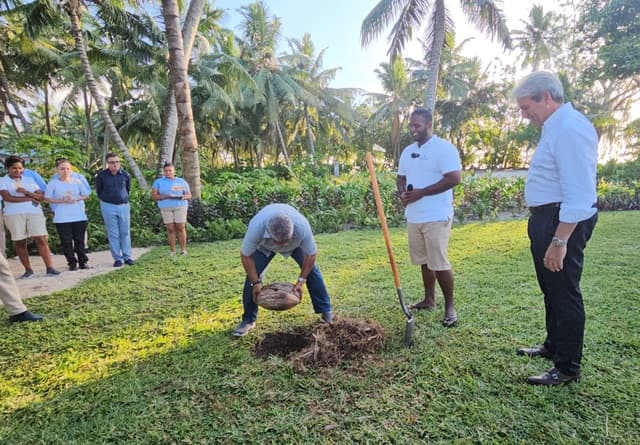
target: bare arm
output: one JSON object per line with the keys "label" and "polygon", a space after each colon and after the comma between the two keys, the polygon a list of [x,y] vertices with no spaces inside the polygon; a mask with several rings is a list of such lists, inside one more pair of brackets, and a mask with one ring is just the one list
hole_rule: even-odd
{"label": "bare arm", "polygon": [[256,283],[260,280],[260,278],[255,265],[255,262],[252,256],[246,256],[241,253],[241,262],[244,269],[250,282],[251,283],[255,283],[252,287],[252,291],[254,302],[257,296],[260,292],[262,288],[262,283]]}
{"label": "bare arm", "polygon": [[[408,204],[417,201],[423,197],[438,194],[451,189],[459,183],[461,179],[461,172],[458,170],[449,172],[444,174],[441,180],[424,188],[415,189],[415,188],[410,191],[404,191],[401,196],[402,203],[406,206]],[[406,183],[406,176],[405,181]]]}

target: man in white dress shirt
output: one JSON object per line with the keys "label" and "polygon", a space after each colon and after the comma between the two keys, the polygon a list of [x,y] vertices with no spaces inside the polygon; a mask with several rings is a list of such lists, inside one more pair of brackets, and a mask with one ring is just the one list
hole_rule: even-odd
{"label": "man in white dress shirt", "polygon": [[596,193],[596,180],[598,137],[594,127],[585,116],[574,109],[570,103],[563,103],[563,86],[554,74],[539,71],[528,75],[514,89],[512,96],[517,102],[523,117],[542,129],[540,140],[532,157],[525,187],[525,200],[529,208],[528,235],[538,283],[544,295],[546,318],[546,338],[542,347],[518,349],[516,354],[552,360],[555,366],[548,371],[528,378],[530,384],[553,386],[578,380],[580,375],[585,321],[585,314],[580,286],[585,247],[597,222]]}

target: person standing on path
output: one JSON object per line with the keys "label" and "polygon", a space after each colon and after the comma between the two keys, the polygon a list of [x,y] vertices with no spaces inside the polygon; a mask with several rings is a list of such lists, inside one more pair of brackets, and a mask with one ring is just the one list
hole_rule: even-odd
{"label": "person standing on path", "polygon": [[176,235],[180,246],[181,255],[187,255],[186,245],[187,241],[186,225],[187,221],[188,201],[191,197],[191,193],[188,183],[183,179],[175,176],[175,168],[171,163],[166,163],[163,168],[164,177],[156,179],[152,186],[152,199],[156,201],[160,210],[167,232],[168,243],[170,248],[170,255],[175,255],[176,251]]}
{"label": "person standing on path", "polygon": [[68,159],[62,158],[56,161],[57,176],[51,179],[47,186],[45,193],[45,199],[51,204],[55,205],[54,222],[60,238],[63,252],[66,258],[69,270],[88,269],[88,258],[85,251],[85,237],[87,225],[87,218],[84,201],[89,197],[91,191],[81,180],[72,177],[71,165]]}
{"label": "person standing on path", "polygon": [[45,217],[40,203],[44,198],[44,194],[40,189],[37,183],[30,177],[23,175],[24,167],[22,158],[15,156],[9,156],[5,161],[5,167],[8,171],[7,175],[0,180],[0,190],[4,203],[4,221],[11,234],[12,239],[15,243],[16,252],[25,270],[21,278],[25,279],[33,276],[34,272],[31,266],[27,244],[28,238],[33,238],[36,243],[39,254],[45,264],[47,276],[56,276],[61,273],[54,268],[48,243],[48,236]]}
{"label": "person standing on path", "polygon": [[106,158],[107,168],[101,171],[96,178],[96,191],[100,201],[100,207],[106,229],[111,252],[114,262],[113,267],[120,267],[124,264],[131,265],[135,264],[132,256],[131,247],[129,194],[131,186],[131,176],[121,168],[119,156],[114,153],[107,153]]}

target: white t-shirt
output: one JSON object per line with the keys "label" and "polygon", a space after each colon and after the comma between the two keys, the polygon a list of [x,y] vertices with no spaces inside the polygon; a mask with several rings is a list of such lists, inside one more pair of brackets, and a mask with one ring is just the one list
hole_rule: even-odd
{"label": "white t-shirt", "polygon": [[[16,191],[17,188],[21,187],[30,192],[35,192],[41,190],[33,178],[22,175],[22,179],[12,179],[8,174],[0,179],[0,190],[7,190],[11,196],[20,197],[24,197],[24,194]],[[42,209],[40,205],[34,206],[33,201],[17,202],[12,202],[4,201],[4,215],[31,214],[38,214],[43,215]]]}
{"label": "white t-shirt", "polygon": [[[45,194],[45,198],[50,199],[63,199],[67,196],[71,196],[73,199],[77,199],[81,196],[86,196],[90,194],[90,190],[84,185],[80,179],[72,177],[69,182],[64,182],[57,178],[51,179],[46,188]],[[64,223],[80,221],[88,220],[85,211],[85,204],[83,200],[67,203],[56,203],[53,223]]]}
{"label": "white t-shirt", "polygon": [[[406,147],[401,154],[399,162],[398,175],[407,177],[407,185],[412,185],[414,189],[424,188],[441,180],[445,173],[461,170],[461,163],[458,151],[454,145],[447,141],[434,135],[423,145],[418,147],[417,141]],[[421,223],[439,221],[445,221],[453,218],[453,191],[450,189],[439,194],[427,196],[407,205],[405,212],[406,219],[410,223]]]}

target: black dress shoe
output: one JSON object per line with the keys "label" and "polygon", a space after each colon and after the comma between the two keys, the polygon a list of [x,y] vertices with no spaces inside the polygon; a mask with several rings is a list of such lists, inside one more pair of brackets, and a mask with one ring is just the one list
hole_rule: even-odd
{"label": "black dress shoe", "polygon": [[[75,264],[70,264],[69,266],[69,270],[72,271],[73,271],[77,270],[78,266]],[[82,264],[80,267],[82,268]]]}
{"label": "black dress shoe", "polygon": [[578,381],[581,375],[568,375],[563,373],[555,368],[550,369],[550,370],[539,375],[533,376],[528,377],[527,382],[530,384],[535,385],[556,386],[571,382]]}
{"label": "black dress shoe", "polygon": [[553,354],[548,350],[544,347],[536,347],[534,348],[521,348],[517,349],[516,354],[519,356],[540,357],[551,360],[553,358]]}
{"label": "black dress shoe", "polygon": [[10,321],[13,322],[28,322],[39,321],[43,320],[43,317],[33,313],[29,311],[25,311],[25,312],[18,314],[10,316]]}
{"label": "black dress shoe", "polygon": [[84,270],[89,269],[93,268],[92,267],[85,263],[83,263],[79,265],[79,268]]}

